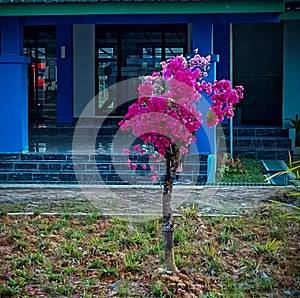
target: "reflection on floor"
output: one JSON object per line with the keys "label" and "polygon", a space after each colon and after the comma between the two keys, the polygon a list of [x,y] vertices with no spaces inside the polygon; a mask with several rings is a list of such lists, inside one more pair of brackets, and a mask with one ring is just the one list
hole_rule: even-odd
{"label": "reflection on floor", "polygon": [[79,127],[74,127],[70,125],[63,126],[53,125],[40,125],[30,128],[29,143],[29,152],[67,153],[79,152],[93,154],[91,153],[106,154],[118,154],[122,152],[122,149],[130,147],[131,144],[137,139],[127,133],[121,131],[117,125],[108,125],[100,128],[94,125],[86,125]]}

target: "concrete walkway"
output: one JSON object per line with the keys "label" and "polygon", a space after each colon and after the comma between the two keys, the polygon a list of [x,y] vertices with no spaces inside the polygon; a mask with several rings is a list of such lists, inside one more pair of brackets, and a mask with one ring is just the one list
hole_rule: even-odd
{"label": "concrete walkway", "polygon": [[[162,191],[159,186],[108,186],[101,185],[97,186],[88,185],[82,188],[72,185],[0,185],[0,210],[5,211],[27,213],[33,212],[50,213],[59,213],[74,212],[83,213],[90,212],[94,208],[104,215],[135,217],[161,216],[162,208],[162,203],[161,199]],[[282,196],[287,188],[275,186],[187,186],[175,185],[172,199],[173,209],[175,211],[182,207],[195,206],[201,215],[216,215],[220,214],[233,216],[242,214],[246,211],[268,201],[270,199]]]}

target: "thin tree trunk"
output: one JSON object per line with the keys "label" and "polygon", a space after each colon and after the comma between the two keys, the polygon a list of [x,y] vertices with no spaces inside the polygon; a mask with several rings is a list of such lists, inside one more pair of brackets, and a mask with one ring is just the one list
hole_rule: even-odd
{"label": "thin tree trunk", "polygon": [[163,201],[163,225],[162,230],[164,242],[164,250],[166,266],[166,271],[176,272],[177,268],[175,264],[174,253],[174,245],[173,234],[174,230],[173,221],[171,202],[173,188],[173,182],[176,175],[177,169],[180,159],[180,152],[176,145],[172,145],[167,150],[165,157],[166,169],[166,173],[164,181],[164,186],[162,199]]}

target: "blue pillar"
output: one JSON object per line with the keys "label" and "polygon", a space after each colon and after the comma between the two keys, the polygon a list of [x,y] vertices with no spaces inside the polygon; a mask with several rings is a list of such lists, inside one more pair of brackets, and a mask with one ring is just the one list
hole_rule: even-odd
{"label": "blue pillar", "polygon": [[[220,24],[215,24],[214,27],[214,37],[213,47],[214,53],[218,54],[220,56],[220,60],[217,67],[216,72],[216,76],[217,80],[226,79],[230,80],[230,24],[228,23],[222,23]],[[225,118],[222,123],[224,124],[228,124],[229,122],[227,118]]]}
{"label": "blue pillar", "polygon": [[72,67],[73,63],[72,48],[72,25],[57,25],[56,34],[57,58],[57,123],[73,123],[73,71]]}
{"label": "blue pillar", "polygon": [[1,92],[0,103],[0,152],[24,152],[28,151],[28,101],[27,78],[27,65],[30,61],[29,57],[22,56],[23,46],[23,29],[19,17],[3,17],[1,20],[1,45],[0,68],[0,88]]}
{"label": "blue pillar", "polygon": [[213,51],[214,53],[219,55],[220,56],[220,60],[218,64],[216,72],[216,76],[217,80],[226,79],[230,80],[230,26],[227,22],[223,24],[214,24]]}
{"label": "blue pillar", "polygon": [[[200,16],[194,16],[192,19],[192,32],[193,50],[198,49],[198,53],[202,56],[212,55],[213,51],[213,42],[212,38],[213,32],[213,26],[212,17],[209,15]],[[203,153],[210,154],[214,153],[215,149],[215,130],[208,127],[205,121],[205,117],[210,105],[210,98],[205,98],[199,103],[198,108],[201,112],[203,117],[203,122],[201,128],[197,131],[195,136],[197,140],[196,144],[197,152],[192,152],[195,151],[191,149],[191,153]],[[211,82],[215,79],[215,65],[217,61],[215,61],[210,64],[210,69],[208,77],[207,76],[206,81]]]}

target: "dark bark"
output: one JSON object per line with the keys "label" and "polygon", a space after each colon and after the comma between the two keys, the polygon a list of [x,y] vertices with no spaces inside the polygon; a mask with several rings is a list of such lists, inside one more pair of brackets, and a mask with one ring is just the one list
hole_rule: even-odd
{"label": "dark bark", "polygon": [[174,256],[174,242],[173,235],[174,231],[172,210],[171,203],[172,194],[173,190],[173,182],[175,178],[178,165],[181,158],[179,148],[175,145],[171,145],[167,150],[165,156],[166,169],[166,173],[164,181],[163,196],[162,198],[163,202],[163,226],[162,230],[164,242],[164,250],[166,266],[167,271],[176,272],[177,270],[175,263]]}

